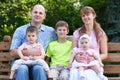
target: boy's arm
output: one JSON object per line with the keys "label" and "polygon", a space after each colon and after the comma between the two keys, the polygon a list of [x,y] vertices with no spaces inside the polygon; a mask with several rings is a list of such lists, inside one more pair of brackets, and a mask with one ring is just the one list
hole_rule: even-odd
{"label": "boy's arm", "polygon": [[76,55],[72,54],[69,61],[68,68],[70,69],[72,66],[72,61],[73,63],[74,57]]}
{"label": "boy's arm", "polygon": [[69,64],[71,64],[73,61],[75,55],[73,53],[70,58]]}
{"label": "boy's arm", "polygon": [[50,65],[51,58],[47,56],[45,56],[45,61],[48,62],[46,63]]}

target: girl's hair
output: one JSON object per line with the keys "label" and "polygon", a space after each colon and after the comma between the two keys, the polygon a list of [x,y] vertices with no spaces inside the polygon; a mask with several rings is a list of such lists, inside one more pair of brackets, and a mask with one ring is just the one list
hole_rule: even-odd
{"label": "girl's hair", "polygon": [[26,34],[29,32],[34,33],[35,32],[38,36],[38,29],[34,26],[29,26],[26,30]]}
{"label": "girl's hair", "polygon": [[[94,30],[96,35],[97,41],[97,43],[100,37],[99,34],[100,32],[104,32],[100,25],[96,20],[95,18],[94,20],[93,28]],[[80,12],[81,17],[83,14],[87,14],[92,13],[95,17],[96,19],[96,14],[94,9],[93,8],[89,6],[86,6],[82,8]],[[85,33],[86,33],[86,30],[85,25],[83,25],[80,30],[81,35],[80,36]]]}
{"label": "girl's hair", "polygon": [[82,39],[86,39],[90,40],[90,38],[88,34],[84,34],[80,36],[80,41]]}
{"label": "girl's hair", "polygon": [[69,26],[67,22],[65,21],[58,21],[55,26],[55,30],[57,30],[58,27],[63,27],[63,26],[67,28],[69,31]]}

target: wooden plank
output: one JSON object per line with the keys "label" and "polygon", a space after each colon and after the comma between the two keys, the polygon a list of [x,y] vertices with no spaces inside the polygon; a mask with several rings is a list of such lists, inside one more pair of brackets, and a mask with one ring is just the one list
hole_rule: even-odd
{"label": "wooden plank", "polygon": [[8,53],[10,52],[0,52],[0,61],[11,61],[12,60],[12,56]]}
{"label": "wooden plank", "polygon": [[110,74],[120,74],[120,65],[105,65],[104,68],[104,73],[107,74],[107,73]]}
{"label": "wooden plank", "polygon": [[120,53],[109,53],[108,56],[108,58],[102,61],[105,62],[120,62]]}
{"label": "wooden plank", "polygon": [[120,80],[120,77],[109,77],[108,80]]}
{"label": "wooden plank", "polygon": [[10,46],[11,42],[0,42],[0,50],[9,50],[10,48]]}
{"label": "wooden plank", "polygon": [[10,63],[3,63],[1,64],[0,65],[0,72],[10,72],[10,65],[11,67]]}
{"label": "wooden plank", "polygon": [[9,75],[0,75],[0,80],[8,80],[9,79]]}
{"label": "wooden plank", "polygon": [[120,51],[120,43],[110,43],[112,42],[108,43],[108,51]]}

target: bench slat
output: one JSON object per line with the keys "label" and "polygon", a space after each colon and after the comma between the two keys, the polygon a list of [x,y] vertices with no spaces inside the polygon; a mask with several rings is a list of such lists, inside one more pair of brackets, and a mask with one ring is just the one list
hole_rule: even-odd
{"label": "bench slat", "polygon": [[110,74],[120,74],[120,65],[105,65],[104,68],[104,73],[107,74],[107,73]]}
{"label": "bench slat", "polygon": [[11,61],[12,59],[11,54],[10,56],[9,52],[0,52],[0,62],[3,61]]}
{"label": "bench slat", "polygon": [[10,46],[11,42],[0,42],[0,50],[9,50],[10,48]]}
{"label": "bench slat", "polygon": [[0,72],[10,72],[10,65],[11,67],[10,61],[8,64],[7,62],[5,63],[0,64]]}
{"label": "bench slat", "polygon": [[120,43],[108,43],[108,51],[120,51]]}
{"label": "bench slat", "polygon": [[9,76],[7,75],[0,75],[0,80],[6,79],[7,80],[9,79]]}
{"label": "bench slat", "polygon": [[108,56],[108,58],[102,61],[105,62],[120,62],[120,53],[109,53]]}
{"label": "bench slat", "polygon": [[108,80],[120,80],[120,77],[109,77]]}

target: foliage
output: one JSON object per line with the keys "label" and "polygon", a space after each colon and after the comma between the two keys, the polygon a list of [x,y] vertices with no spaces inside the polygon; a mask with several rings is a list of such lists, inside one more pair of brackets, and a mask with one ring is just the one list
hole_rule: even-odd
{"label": "foliage", "polygon": [[[44,23],[47,25],[54,26],[57,21],[59,20],[63,20],[67,21],[70,25],[70,30],[72,34],[72,32],[74,27],[77,26],[78,26],[79,22],[79,11],[75,9],[74,8],[73,3],[71,1],[67,0],[45,0],[47,1],[41,0],[1,0],[0,3],[1,7],[0,5],[0,10],[3,10],[0,13],[1,14],[0,17],[0,39],[2,39],[4,35],[10,35],[12,36],[16,28],[20,26],[29,22],[30,22],[30,18],[29,13],[30,9],[33,5],[37,3],[42,4],[46,7],[47,11],[47,17]],[[77,19],[76,17],[77,15]]]}
{"label": "foliage", "polygon": [[102,23],[105,23],[103,19],[105,18],[101,17],[105,13],[101,13],[102,10],[105,10],[105,1],[107,0],[0,0],[0,11],[1,9],[0,16],[0,38],[1,40],[4,35],[10,35],[12,36],[16,28],[20,26],[29,22],[30,22],[30,17],[29,12],[32,6],[37,3],[42,4],[44,5],[47,10],[47,14],[46,18],[44,22],[44,24],[55,27],[54,26],[58,20],[63,20],[67,21],[70,27],[70,33],[68,34],[72,34],[74,30],[81,26],[82,24],[81,17],[80,19],[79,12],[82,6],[89,5],[93,7],[96,11],[98,15],[98,21]]}
{"label": "foliage", "polygon": [[47,13],[47,17],[45,21],[45,24],[47,24],[51,26],[54,26],[55,25],[57,21],[62,20],[64,20],[68,22],[70,29],[70,34],[72,34],[72,33],[76,28],[76,26],[79,27],[80,20],[79,11],[80,8],[75,8],[75,6],[73,6],[73,3],[75,2],[68,0],[48,0],[47,4],[46,2]]}
{"label": "foliage", "polygon": [[107,6],[106,5],[106,0],[81,0],[82,4],[82,6],[80,7],[86,6],[90,6],[94,8],[96,12],[97,16],[97,19],[96,20],[100,23],[102,28],[105,30],[105,25],[106,21],[105,16],[105,11]]}
{"label": "foliage", "polygon": [[120,0],[107,0],[107,4],[106,15],[106,32],[108,35],[110,43],[111,42],[119,42],[120,40],[120,35],[119,37],[120,31],[120,8],[119,10],[120,6]]}
{"label": "foliage", "polygon": [[0,11],[1,9],[0,15],[1,13],[0,18],[0,39],[1,41],[4,35],[8,35],[12,36],[16,28],[20,26],[29,22],[30,21],[30,17],[29,12],[32,6],[37,3],[41,3],[40,0],[36,1],[38,0],[1,0],[0,3]]}
{"label": "foliage", "polygon": [[[0,10],[2,10],[0,13],[1,14],[0,17],[0,29],[1,27],[0,32],[0,37],[3,37],[5,35],[11,35],[11,37],[13,33],[16,28],[22,24],[26,23],[28,20],[28,15],[27,17],[28,12],[28,10],[27,6],[23,5],[25,3],[19,2],[21,1],[11,0],[4,0],[6,1],[1,1],[0,3],[1,7],[0,5]],[[27,13],[25,12],[26,10],[27,12]]]}

